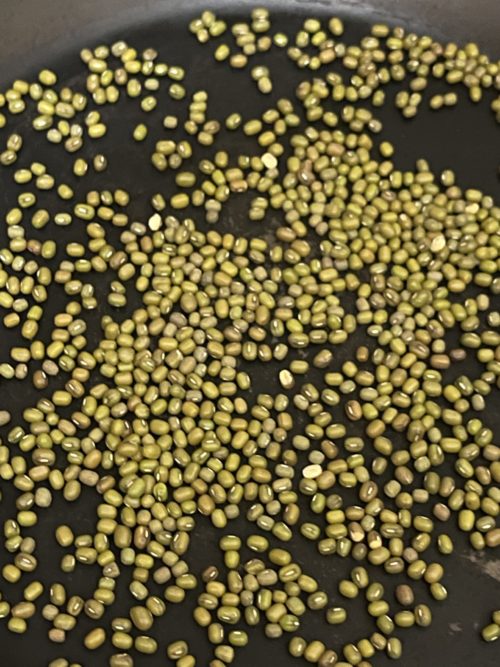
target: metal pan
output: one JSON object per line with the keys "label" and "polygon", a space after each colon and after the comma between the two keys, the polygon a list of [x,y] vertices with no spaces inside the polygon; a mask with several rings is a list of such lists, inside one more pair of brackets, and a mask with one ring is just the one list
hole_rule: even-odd
{"label": "metal pan", "polygon": [[[249,115],[265,108],[266,100],[248,101],[248,74],[215,70],[206,48],[199,45],[187,31],[187,21],[207,6],[232,18],[247,15],[256,2],[213,0],[208,4],[199,0],[85,0],[2,0],[0,7],[0,83],[7,84],[17,77],[26,77],[43,66],[52,66],[60,73],[62,82],[83,82],[77,51],[120,36],[139,48],[153,45],[168,62],[183,64],[190,72],[189,82],[193,89],[209,84],[214,93],[213,115],[220,118],[229,107]],[[484,645],[477,631],[488,622],[491,611],[500,606],[500,560],[492,553],[474,553],[453,524],[442,528],[456,538],[457,552],[447,559],[445,581],[450,596],[446,604],[433,604],[434,622],[430,630],[414,629],[405,632],[402,665],[410,667],[433,665],[496,667],[500,664],[499,645]],[[305,15],[328,16],[337,13],[345,19],[349,36],[360,37],[371,22],[384,21],[441,39],[459,42],[477,41],[491,57],[499,57],[500,4],[495,0],[451,0],[445,4],[433,0],[269,0],[263,4],[269,7],[283,30],[292,32]],[[396,143],[401,168],[411,167],[419,156],[427,158],[435,172],[452,166],[461,184],[480,188],[498,198],[499,131],[487,110],[465,103],[455,110],[434,115],[423,112],[413,121],[404,123],[395,111],[384,110],[382,115],[388,137]],[[47,641],[48,624],[37,613],[26,636],[11,635],[0,620],[0,667],[44,667],[54,658],[63,656],[86,667],[106,667],[111,647],[92,654],[82,648],[81,638],[93,625],[83,617],[65,645],[60,647]],[[116,118],[111,133],[110,168],[95,186],[126,187],[135,194],[134,213],[140,220],[151,213],[147,200],[152,192],[168,192],[172,182],[150,168],[140,169],[142,148],[122,139],[131,130],[126,113]],[[92,531],[98,497],[90,495],[74,508],[57,501],[33,531],[41,556],[37,578],[52,582],[63,580],[58,565],[62,553],[52,536],[55,525],[72,520],[78,524],[80,532]],[[201,666],[209,663],[211,650],[204,633],[191,622],[194,595],[184,604],[170,609],[152,631],[161,646],[157,656],[136,656],[137,667],[165,665],[165,644],[179,638],[187,639]],[[353,604],[349,623],[338,628],[327,627],[321,613],[311,614],[301,631],[308,638],[318,637],[337,646],[361,638],[375,629],[360,605]],[[332,598],[332,604],[339,604],[336,583],[353,565],[340,559],[319,557],[307,541],[299,538],[293,546],[297,561],[313,571]],[[266,640],[260,627],[251,632],[249,646],[238,651],[236,664],[246,667],[293,664],[283,640]],[[200,521],[194,533],[189,559],[195,573],[221,558],[216,546],[220,536]],[[22,383],[0,385],[1,400],[17,417],[36,395]],[[242,208],[236,205],[220,223],[222,228],[248,235],[261,232],[249,227]],[[79,567],[69,579],[71,592],[93,591],[96,572]],[[4,215],[18,191],[4,173],[0,174],[0,215]],[[116,607],[106,613],[105,619],[125,613],[133,602],[127,590],[118,590]],[[10,486],[1,484],[5,497],[0,507],[0,521],[11,515],[14,497]],[[276,368],[267,369],[255,379],[256,392],[275,382]],[[301,75],[283,61],[282,87],[291,95],[289,81],[298,81]],[[47,150],[47,162],[55,175],[62,165],[54,151]],[[231,532],[248,535],[253,527],[238,519],[231,527]],[[490,427],[500,430],[498,409],[484,416]],[[44,145],[40,139],[28,149],[27,157],[34,156]],[[352,347],[338,351],[338,358],[350,358]],[[6,336],[1,345],[13,345],[14,338]],[[87,177],[85,189],[92,189],[92,177]],[[5,561],[5,554],[0,546],[0,565]],[[374,664],[390,664],[381,656]]]}

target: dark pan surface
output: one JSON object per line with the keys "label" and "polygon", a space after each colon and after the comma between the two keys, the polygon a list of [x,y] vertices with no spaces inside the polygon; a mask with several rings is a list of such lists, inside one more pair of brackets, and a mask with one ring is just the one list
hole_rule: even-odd
{"label": "dark pan surface", "polygon": [[[248,92],[249,74],[212,64],[211,47],[200,46],[187,30],[188,19],[206,5],[197,1],[173,2],[125,0],[78,1],[3,0],[0,5],[0,80],[4,85],[17,76],[26,77],[36,68],[52,65],[60,75],[60,82],[83,86],[83,71],[78,56],[78,49],[121,37],[139,49],[154,46],[164,60],[185,66],[189,91],[207,87],[211,95],[209,110],[211,117],[223,118],[228,111],[239,110],[248,118],[266,109],[271,100]],[[456,539],[456,553],[445,561],[445,584],[450,594],[447,603],[434,603],[422,588],[420,601],[431,603],[435,620],[430,630],[413,629],[400,634],[405,648],[400,665],[412,667],[449,665],[455,667],[497,667],[500,663],[500,644],[485,645],[477,633],[488,622],[492,610],[500,608],[500,556],[491,550],[483,555],[472,551],[452,520],[442,528]],[[382,109],[386,137],[396,144],[395,160],[401,168],[412,168],[416,159],[425,156],[434,172],[453,167],[460,186],[478,187],[498,199],[499,131],[486,104],[475,107],[465,100],[457,108],[433,115],[423,110],[412,122],[403,121],[393,108]],[[490,56],[499,56],[500,5],[494,1],[452,1],[447,3],[388,0],[364,3],[353,0],[342,2],[262,2],[274,10],[275,24],[290,34],[297,29],[304,15],[327,16],[337,12],[346,19],[348,39],[358,40],[371,22],[382,20],[441,38],[457,41],[477,40]],[[176,114],[175,103],[165,96],[165,105],[147,119],[150,126],[158,129],[148,138],[147,149],[129,139],[131,128],[140,119],[135,105],[124,104],[117,113],[106,106],[103,115],[115,114],[103,151],[109,156],[110,167],[104,174],[87,176],[78,186],[80,193],[95,188],[125,187],[132,195],[132,210],[139,221],[151,216],[150,196],[157,191],[168,195],[174,188],[171,175],[159,174],[149,165],[148,156],[155,137],[163,132],[160,119],[169,109]],[[26,636],[13,636],[0,620],[0,667],[45,667],[49,661],[61,655],[86,667],[105,667],[112,651],[109,645],[93,654],[82,648],[81,639],[93,626],[83,615],[64,646],[51,645],[46,636],[49,625],[37,613]],[[37,540],[40,566],[34,577],[46,581],[66,581],[69,592],[87,595],[94,591],[98,569],[78,567],[71,576],[62,575],[57,565],[63,553],[52,538],[55,526],[68,522],[80,532],[93,531],[98,494],[87,493],[73,508],[58,499],[31,533]],[[176,639],[187,639],[201,666],[208,664],[212,653],[204,632],[190,620],[197,594],[195,590],[181,606],[172,606],[152,630],[161,648],[155,657],[136,655],[136,667],[167,665],[164,645]],[[350,621],[337,629],[326,625],[321,612],[307,614],[300,633],[309,638],[320,638],[335,647],[368,635],[376,629],[358,600],[348,604]],[[318,557],[314,546],[299,536],[290,546],[298,562],[318,578],[334,604],[342,604],[335,584],[354,566],[353,560]],[[294,662],[285,649],[285,639],[266,640],[261,627],[250,631],[249,647],[238,650],[236,664],[242,667],[290,665]],[[221,561],[217,543],[221,533],[199,519],[187,558],[194,573]],[[234,199],[221,218],[219,229],[249,236],[263,234],[265,222],[256,226],[246,220],[247,203]],[[16,418],[40,397],[24,383],[0,383],[1,407],[11,410]],[[53,175],[68,169],[67,155],[60,149],[54,150],[40,136],[22,153],[25,163],[41,156]],[[292,96],[293,87],[305,76],[282,57],[275,95]],[[13,205],[20,190],[4,170],[0,174],[0,217]],[[263,371],[253,368],[255,393],[277,388],[275,367],[265,366]],[[207,2],[227,17],[246,16],[255,2]],[[120,584],[116,603],[104,618],[125,614],[132,603],[128,591]],[[15,496],[9,484],[0,481],[5,497],[0,506],[0,522],[12,515]],[[483,421],[499,434],[500,416],[493,394]],[[360,332],[334,354],[338,363],[350,358],[362,339]],[[225,531],[246,535],[253,532],[253,525],[240,518]],[[15,339],[2,333],[0,352],[2,362]],[[451,379],[462,373],[474,373],[474,367],[466,362],[448,372]],[[21,587],[7,586],[6,597],[22,596]],[[69,239],[76,231],[76,224],[60,233]],[[83,157],[97,153],[95,145],[85,147]],[[222,142],[231,147],[231,137],[224,132]],[[380,656],[373,664],[382,665],[391,663]],[[6,561],[6,555],[0,547],[0,566]],[[375,579],[389,583],[377,570]],[[5,242],[5,230],[0,229],[1,242]]]}

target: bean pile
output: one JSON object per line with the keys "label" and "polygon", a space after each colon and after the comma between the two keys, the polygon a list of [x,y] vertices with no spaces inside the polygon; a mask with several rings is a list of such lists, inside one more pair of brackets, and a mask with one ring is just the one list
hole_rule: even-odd
{"label": "bean pile", "polygon": [[[131,667],[158,650],[179,667],[193,667],[197,661],[183,638],[162,647],[149,631],[173,605],[191,600],[193,620],[207,632],[214,655],[197,657],[200,665],[229,666],[256,625],[271,639],[289,635],[289,655],[323,667],[369,667],[381,651],[394,660],[402,655],[401,629],[432,624],[432,608],[420,601],[424,590],[438,603],[447,599],[443,565],[456,549],[445,524],[457,524],[471,548],[478,551],[500,547],[500,448],[485,416],[498,400],[500,375],[500,207],[480,189],[460,187],[452,169],[436,175],[424,158],[411,171],[397,169],[397,149],[385,137],[376,109],[392,102],[408,120],[425,104],[434,112],[456,104],[464,89],[473,103],[487,102],[500,123],[500,66],[472,44],[461,47],[378,23],[357,45],[344,42],[342,19],[308,19],[294,36],[274,30],[268,10],[256,7],[247,22],[230,25],[208,10],[190,22],[189,31],[203,44],[215,41],[213,68],[228,65],[248,77],[249,95],[266,94],[270,107],[258,118],[235,111],[218,120],[210,115],[210,92],[191,89],[183,67],[165,63],[153,47],[140,52],[123,40],[80,52],[87,71],[84,91],[59,84],[56,72],[42,69],[35,81],[16,80],[0,97],[0,163],[19,187],[17,202],[2,213],[7,243],[0,250],[0,312],[3,328],[15,330],[18,344],[1,352],[1,390],[16,379],[31,382],[41,395],[16,424],[7,409],[0,410],[0,480],[15,489],[15,504],[3,526],[5,564],[1,571],[0,618],[10,632],[24,634],[37,611],[47,622],[50,641],[63,644],[84,615],[95,623],[82,642],[89,651],[112,646],[109,667]],[[151,195],[151,211],[141,218],[129,210],[137,193],[104,184],[111,157],[103,150],[86,159],[83,148],[106,140],[108,106],[135,106],[139,119],[119,141],[143,144],[147,162],[140,167],[173,174],[173,187]],[[75,519],[89,497],[98,498],[94,534],[81,533],[71,519],[56,528],[52,542],[64,550],[60,582],[32,579],[38,565],[36,541],[29,532],[50,510],[55,495],[74,505]],[[301,635],[302,616],[317,612],[332,626],[349,623],[349,600],[361,598],[373,623],[373,634],[339,646]],[[305,537],[321,557],[352,560],[350,576],[337,581],[338,599],[333,600],[294,557],[294,542]],[[193,573],[188,558],[195,526],[203,521],[220,530],[221,563]],[[282,51],[305,75],[291,97],[275,99],[273,63],[252,65],[253,56]],[[53,172],[42,161],[25,162],[23,152],[34,132],[66,159],[73,180]],[[240,195],[248,202],[245,234],[224,231],[225,213]],[[71,572],[91,566],[99,570],[93,594],[85,598],[71,590]],[[116,586],[125,579],[131,605],[126,616],[112,616]],[[266,393],[254,391],[255,378],[268,363],[278,370]],[[481,633],[487,643],[500,639],[500,610]],[[251,536],[235,535],[230,523],[241,515],[253,527]],[[345,360],[343,346],[361,331],[363,343]],[[62,303],[51,323],[43,313],[51,297]],[[147,117],[158,107],[168,111],[158,128]],[[103,190],[84,188],[90,174],[103,179]],[[469,377],[460,371],[460,363],[473,359],[477,373]],[[23,600],[15,601],[9,592],[17,582],[23,583]],[[377,581],[377,571],[391,575],[391,588]],[[448,86],[436,95],[428,89],[435,80]],[[48,667],[78,666],[58,657]]]}

